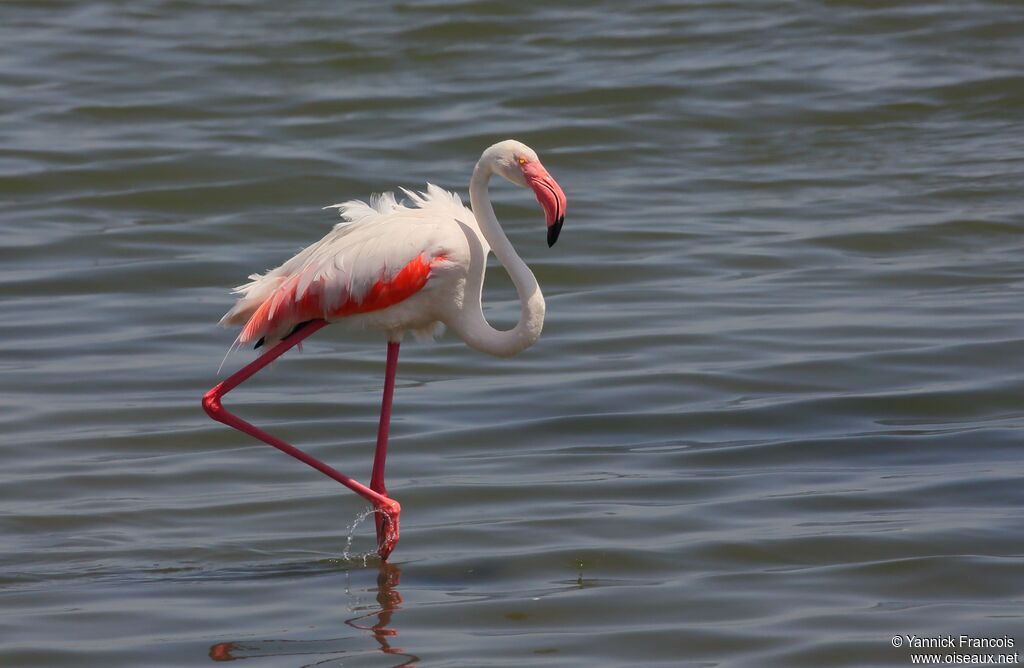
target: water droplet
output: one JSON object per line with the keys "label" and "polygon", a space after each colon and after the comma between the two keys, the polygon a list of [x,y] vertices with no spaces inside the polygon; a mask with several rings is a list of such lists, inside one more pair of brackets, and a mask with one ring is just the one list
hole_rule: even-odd
{"label": "water droplet", "polygon": [[352,554],[351,550],[356,530],[363,521],[368,517],[372,516],[376,511],[374,508],[370,507],[359,513],[348,528],[348,532],[345,545],[341,557],[343,561],[351,562],[359,560],[365,568],[367,564],[369,557],[376,555],[376,551],[366,553]]}

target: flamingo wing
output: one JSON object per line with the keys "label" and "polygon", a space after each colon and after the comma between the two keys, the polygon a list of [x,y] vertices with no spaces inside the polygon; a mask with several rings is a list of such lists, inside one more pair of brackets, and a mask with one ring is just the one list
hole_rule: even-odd
{"label": "flamingo wing", "polygon": [[403,301],[426,286],[436,264],[448,262],[448,248],[454,220],[472,216],[456,196],[429,184],[426,194],[407,193],[414,206],[399,204],[391,193],[385,193],[367,203],[354,201],[336,205],[345,220],[319,241],[311,245],[280,266],[262,275],[250,275],[250,282],[235,289],[242,296],[221,321],[222,325],[244,325],[237,341],[242,344],[258,341],[273,343],[285,336],[301,323],[318,318],[334,320],[351,315],[383,309]]}

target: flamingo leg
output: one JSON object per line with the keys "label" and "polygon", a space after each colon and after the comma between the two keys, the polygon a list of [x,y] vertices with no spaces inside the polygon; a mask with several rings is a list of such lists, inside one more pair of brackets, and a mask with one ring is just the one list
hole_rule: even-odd
{"label": "flamingo leg", "polygon": [[211,389],[204,395],[202,403],[204,409],[211,418],[252,436],[299,460],[340,483],[369,501],[383,519],[378,525],[378,554],[385,560],[398,542],[400,505],[385,494],[374,490],[280,439],[232,414],[223,407],[221,401],[223,396],[265,367],[285,352],[328,324],[325,320],[314,320],[294,332],[251,363]]}
{"label": "flamingo leg", "polygon": [[[376,447],[371,477],[370,489],[382,495],[387,496],[385,485],[385,469],[392,405],[400,343],[396,341],[389,341],[387,348],[387,356],[384,385]],[[375,516],[378,544],[382,544],[383,539],[387,532],[386,517],[378,512]]]}

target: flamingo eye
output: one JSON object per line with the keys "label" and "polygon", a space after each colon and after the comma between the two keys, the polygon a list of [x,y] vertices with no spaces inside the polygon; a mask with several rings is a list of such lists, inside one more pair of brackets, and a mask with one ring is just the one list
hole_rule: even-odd
{"label": "flamingo eye", "polygon": [[518,164],[522,166],[523,165],[524,165],[528,162],[526,158],[522,157],[518,157],[517,160]]}

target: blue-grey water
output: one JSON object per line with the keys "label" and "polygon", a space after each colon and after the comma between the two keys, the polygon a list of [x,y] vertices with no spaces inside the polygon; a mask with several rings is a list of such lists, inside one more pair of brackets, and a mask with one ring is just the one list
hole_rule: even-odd
{"label": "blue-grey water", "polygon": [[[1016,0],[930,1],[827,0],[517,3],[489,0],[376,3],[163,0],[0,3],[0,666],[195,666],[236,659],[248,666],[904,666],[911,651],[891,646],[894,634],[1009,637],[1024,646],[1024,297],[1024,5]],[[548,318],[539,343],[511,361],[488,358],[448,335],[432,345],[406,343],[400,363],[388,488],[403,505],[402,539],[389,567],[362,555],[374,547],[371,520],[348,532],[366,505],[338,485],[266,446],[207,418],[198,404],[234,335],[215,326],[245,275],[276,265],[337,222],[323,205],[428,181],[463,192],[481,149],[510,136],[534,147],[569,196],[569,215],[557,246],[547,249],[542,214],[529,192],[495,185],[498,215],[547,294]],[[329,327],[231,395],[228,403],[241,414],[358,478],[368,477],[385,356],[381,337]],[[508,277],[495,265],[485,290],[491,320],[509,327],[519,312]],[[227,359],[226,372],[252,358],[244,351]]]}

